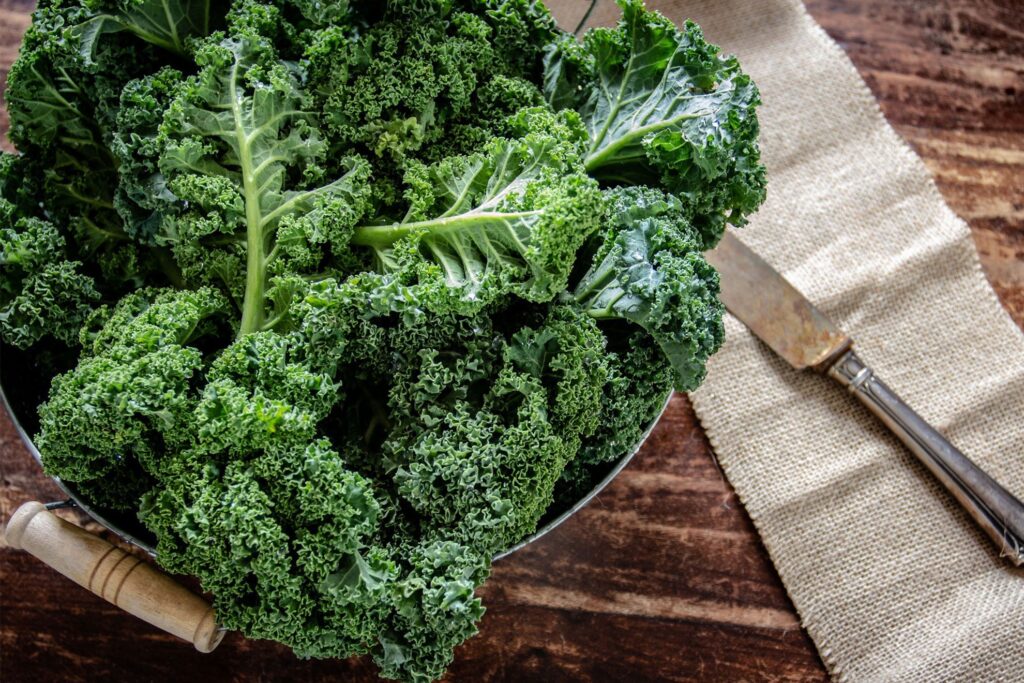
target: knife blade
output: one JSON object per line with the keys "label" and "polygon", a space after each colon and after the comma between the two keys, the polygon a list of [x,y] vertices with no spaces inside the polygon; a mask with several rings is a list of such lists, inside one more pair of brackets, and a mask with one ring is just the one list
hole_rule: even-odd
{"label": "knife blade", "polygon": [[704,255],[719,273],[721,285],[720,297],[726,308],[776,353],[797,370],[810,368],[827,375],[846,388],[893,432],[948,491],[995,544],[1002,555],[1018,566],[1024,565],[1024,504],[969,459],[898,397],[854,351],[852,339],[822,313],[779,273],[732,234],[726,232],[717,247]]}
{"label": "knife blade", "polygon": [[705,258],[720,272],[721,290],[720,297],[726,308],[774,351],[796,369],[817,368],[834,360],[852,344],[850,338],[845,334],[772,267],[728,231],[714,250],[707,253]]}

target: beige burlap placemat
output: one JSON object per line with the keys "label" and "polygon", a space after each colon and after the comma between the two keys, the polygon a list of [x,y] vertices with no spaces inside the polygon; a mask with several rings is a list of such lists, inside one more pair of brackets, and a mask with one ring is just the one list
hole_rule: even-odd
{"label": "beige burlap placemat", "polygon": [[[1001,307],[981,272],[968,227],[944,203],[921,161],[891,128],[848,58],[795,0],[649,0],[648,4],[677,21],[690,17],[702,25],[709,40],[736,54],[762,90],[763,155],[769,172],[769,199],[741,236],[855,337],[860,355],[919,412],[1018,496],[1024,496],[1024,337]],[[1024,573],[997,559],[991,546],[915,461],[859,404],[825,377],[793,371],[730,317],[727,344],[711,362],[707,382],[691,397],[722,467],[752,517],[802,619],[831,672],[842,681],[1024,681]],[[612,2],[602,2],[592,23],[610,24],[618,14]]]}

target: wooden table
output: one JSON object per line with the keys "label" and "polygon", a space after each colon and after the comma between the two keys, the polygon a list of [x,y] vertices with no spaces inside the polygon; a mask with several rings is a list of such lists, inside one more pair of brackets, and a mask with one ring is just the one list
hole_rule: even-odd
{"label": "wooden table", "polygon": [[[823,680],[827,676],[750,522],[721,473],[685,396],[677,396],[655,433],[631,466],[591,505],[547,537],[495,566],[493,577],[481,591],[488,608],[479,635],[460,648],[449,678],[460,681]],[[1024,13],[1016,0],[810,0],[811,13],[848,52],[878,98],[887,117],[924,158],[951,207],[970,223],[984,267],[1000,298],[1019,324],[1024,324],[1024,35]],[[6,681],[167,680],[374,680],[373,666],[366,661],[300,661],[276,643],[248,641],[231,633],[217,652],[202,656],[102,602],[22,553],[1,548],[0,669]],[[0,512],[5,520],[24,499],[55,500],[61,497],[20,443],[6,414],[0,417]],[[0,0],[0,65],[13,60],[31,2]]]}

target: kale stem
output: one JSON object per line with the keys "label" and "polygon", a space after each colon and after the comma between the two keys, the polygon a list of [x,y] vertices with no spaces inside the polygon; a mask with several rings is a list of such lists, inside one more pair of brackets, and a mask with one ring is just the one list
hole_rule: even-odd
{"label": "kale stem", "polygon": [[360,226],[355,228],[352,244],[381,248],[389,246],[406,236],[422,230],[437,233],[477,227],[475,226],[502,223],[506,224],[540,214],[541,210],[517,212],[481,211],[429,220],[401,224]]}
{"label": "kale stem", "polygon": [[[253,171],[254,167],[250,142],[244,126],[239,98],[235,97],[231,101],[235,124],[235,135],[238,141],[239,163],[242,178],[245,201],[247,258],[246,269],[246,283],[242,309],[242,317],[237,337],[260,331],[264,328],[265,310],[265,289],[266,279],[265,238],[258,183]],[[232,86],[238,81],[238,62],[232,68],[230,79]]]}
{"label": "kale stem", "polygon": [[[616,154],[625,147],[643,140],[646,135],[668,128],[682,121],[700,118],[709,112],[695,112],[697,113],[684,114],[665,120],[659,120],[647,125],[631,130],[626,134],[616,139],[598,152],[590,154],[585,161],[585,167],[588,172],[593,172],[605,164],[615,160]],[[599,144],[603,140],[597,139],[594,144]]]}

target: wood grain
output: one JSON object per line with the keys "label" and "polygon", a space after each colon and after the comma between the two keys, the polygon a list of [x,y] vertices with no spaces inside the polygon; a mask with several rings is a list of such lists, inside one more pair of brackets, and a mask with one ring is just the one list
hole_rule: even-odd
{"label": "wood grain", "polygon": [[[21,38],[30,21],[29,12],[34,3],[21,0],[0,0],[0,93],[6,92],[6,83],[9,67],[16,57]],[[0,131],[7,132],[9,121],[6,106],[0,106]],[[0,138],[0,148],[9,151],[13,148],[3,134]],[[5,105],[5,98],[0,94],[0,99]]]}
{"label": "wood grain", "polygon": [[[629,468],[593,503],[550,535],[498,564],[482,592],[488,610],[478,636],[459,649],[449,679],[461,681],[805,681],[826,680],[825,672],[740,504],[714,464],[711,450],[685,397],[677,395],[654,434]],[[811,13],[851,56],[893,124],[924,158],[951,207],[969,222],[986,271],[999,296],[1018,324],[1024,325],[1024,15],[1017,0],[899,0],[809,0]],[[365,661],[299,661],[277,643],[248,641],[232,633],[218,650],[208,656],[144,626],[24,555],[3,547],[0,551],[0,613],[0,675],[5,681],[178,680],[186,671],[192,680],[374,680],[373,666]],[[24,499],[58,500],[59,494],[20,445],[9,419],[0,415],[0,513],[5,519]],[[10,62],[30,2],[0,0],[0,66]]]}

